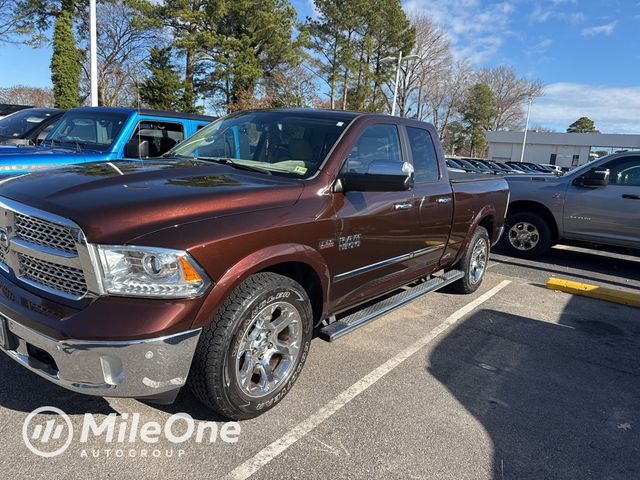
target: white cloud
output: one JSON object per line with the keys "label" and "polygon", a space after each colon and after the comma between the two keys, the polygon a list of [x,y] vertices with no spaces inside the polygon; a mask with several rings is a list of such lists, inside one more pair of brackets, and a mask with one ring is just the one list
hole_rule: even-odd
{"label": "white cloud", "polygon": [[553,44],[553,40],[550,38],[543,38],[538,42],[527,49],[526,52],[529,55],[535,55],[537,56],[542,54]]}
{"label": "white cloud", "polygon": [[573,25],[578,25],[584,22],[585,17],[583,12],[579,11],[558,11],[563,5],[576,4],[576,1],[566,0],[551,0],[551,2],[543,5],[538,3],[529,17],[533,22],[544,23],[552,19],[555,19],[568,22]]}
{"label": "white cloud", "polygon": [[640,86],[636,87],[618,88],[570,83],[556,83],[548,85],[545,89],[545,96],[535,100],[531,112],[531,124],[554,128],[562,132],[573,122],[581,116],[586,116],[594,120],[598,129],[604,133],[631,133],[640,134],[640,124],[637,118],[637,113],[640,109]]}
{"label": "white cloud", "polygon": [[514,4],[509,1],[491,2],[487,3],[479,0],[409,0],[404,3],[407,12],[418,12],[427,15],[438,25],[446,31],[452,43],[454,54],[459,57],[467,58],[471,63],[479,65],[486,61],[497,53],[507,37],[513,35],[509,28],[510,21],[515,9]]}
{"label": "white cloud", "polygon": [[613,33],[617,24],[617,21],[612,21],[612,22],[602,25],[590,27],[582,29],[581,33],[583,36],[610,35]]}

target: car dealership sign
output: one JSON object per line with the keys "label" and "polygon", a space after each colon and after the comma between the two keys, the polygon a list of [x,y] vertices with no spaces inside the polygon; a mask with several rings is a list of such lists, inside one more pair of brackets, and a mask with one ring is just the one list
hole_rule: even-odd
{"label": "car dealership sign", "polygon": [[[138,457],[184,456],[184,449],[153,448],[167,442],[172,445],[184,445],[190,442],[215,444],[219,439],[225,443],[238,443],[241,428],[238,422],[229,422],[219,425],[215,422],[195,421],[188,413],[177,413],[170,416],[162,423],[155,421],[143,422],[139,413],[111,413],[105,416],[85,413],[80,428],[76,430],[70,417],[58,407],[45,406],[36,409],[27,416],[23,424],[22,433],[24,443],[31,452],[39,456],[47,458],[55,457],[65,452],[75,440],[81,444],[100,442],[110,448],[83,448],[79,454],[84,457],[94,456]],[[151,447],[140,449],[140,444]]]}

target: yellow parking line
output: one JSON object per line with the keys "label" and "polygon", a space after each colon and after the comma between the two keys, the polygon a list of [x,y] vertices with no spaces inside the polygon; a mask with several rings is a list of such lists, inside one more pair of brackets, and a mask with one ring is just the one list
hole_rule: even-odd
{"label": "yellow parking line", "polygon": [[640,293],[636,293],[622,290],[602,287],[597,285],[593,285],[554,277],[549,277],[546,285],[548,289],[589,297],[629,306],[640,307]]}

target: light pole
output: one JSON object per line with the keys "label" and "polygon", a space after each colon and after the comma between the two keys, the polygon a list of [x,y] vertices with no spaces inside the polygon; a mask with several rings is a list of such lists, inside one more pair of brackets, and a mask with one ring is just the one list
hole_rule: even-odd
{"label": "light pole", "polygon": [[402,56],[402,52],[399,52],[399,55],[396,57],[385,57],[379,62],[384,63],[388,63],[392,61],[397,61],[396,75],[395,79],[393,100],[392,103],[391,115],[395,116],[398,92],[398,86],[400,78],[401,65],[403,60],[405,61],[407,60],[418,59],[421,57],[417,55],[409,55],[405,57]]}
{"label": "light pole", "polygon": [[90,76],[90,102],[93,107],[98,106],[98,84],[97,61],[97,36],[96,13],[96,0],[90,0]]}
{"label": "light pole", "polygon": [[525,128],[524,132],[522,148],[520,162],[521,163],[523,162],[526,143],[528,127],[529,123],[531,109],[532,101],[532,97],[528,97],[528,108],[527,112]]}

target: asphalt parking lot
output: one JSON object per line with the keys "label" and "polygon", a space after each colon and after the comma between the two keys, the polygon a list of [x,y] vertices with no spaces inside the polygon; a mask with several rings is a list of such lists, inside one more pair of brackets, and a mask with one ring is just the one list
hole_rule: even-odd
{"label": "asphalt parking lot", "polygon": [[188,442],[177,447],[167,442],[152,446],[165,452],[159,457],[142,458],[140,451],[147,447],[138,440],[125,446],[136,455],[119,457],[105,450],[119,448],[98,440],[83,444],[74,443],[60,456],[46,460],[29,452],[22,439],[22,424],[32,409],[49,404],[69,413],[74,427],[79,429],[85,412],[97,414],[98,420],[111,413],[140,414],[141,420],[162,422],[175,413],[186,412],[197,420],[223,421],[200,406],[188,391],[183,392],[175,405],[159,407],[132,400],[85,397],[63,390],[29,373],[4,355],[0,359],[0,467],[7,478],[225,478],[271,479],[275,478],[486,479],[640,479],[640,315],[637,309],[547,290],[543,287],[548,275],[640,290],[640,257],[628,254],[590,251],[582,248],[561,247],[541,261],[525,261],[494,254],[483,288],[471,297],[441,293],[429,294],[331,344],[316,339],[304,370],[294,389],[277,408],[256,419],[242,423],[238,444]]}

